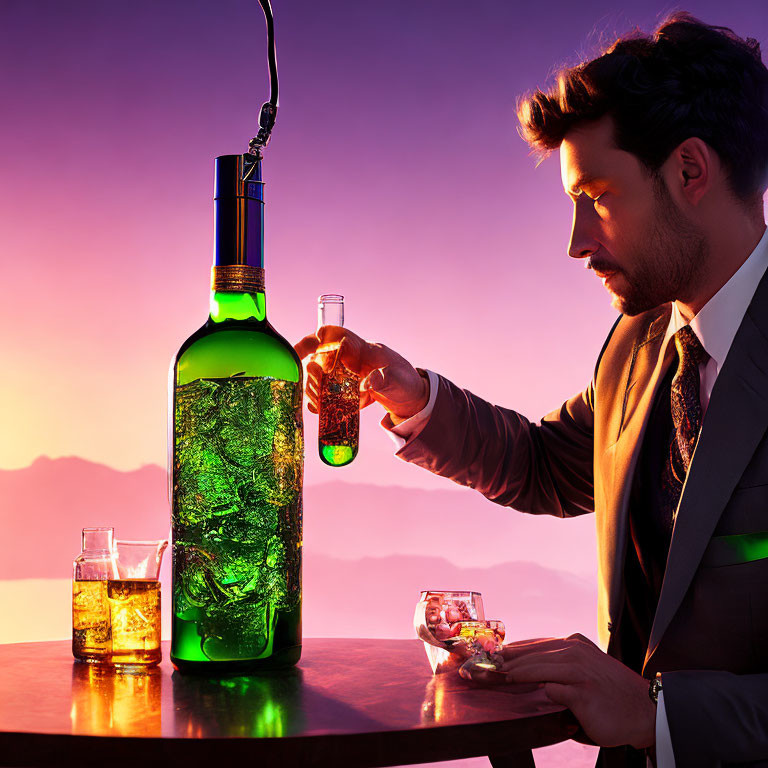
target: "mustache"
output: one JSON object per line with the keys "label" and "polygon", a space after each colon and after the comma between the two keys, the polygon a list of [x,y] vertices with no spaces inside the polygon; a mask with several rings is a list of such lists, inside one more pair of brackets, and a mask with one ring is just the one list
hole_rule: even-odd
{"label": "mustache", "polygon": [[584,263],[585,269],[592,270],[603,274],[614,273],[619,273],[623,271],[615,265],[607,261],[600,259],[596,259],[592,257],[588,257]]}

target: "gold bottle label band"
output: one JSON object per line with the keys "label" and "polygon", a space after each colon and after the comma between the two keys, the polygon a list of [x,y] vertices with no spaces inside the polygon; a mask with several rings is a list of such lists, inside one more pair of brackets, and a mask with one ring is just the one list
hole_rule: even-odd
{"label": "gold bottle label band", "polygon": [[213,266],[212,271],[212,290],[217,291],[227,291],[256,293],[265,291],[265,273],[263,268],[246,265],[229,265],[227,266]]}

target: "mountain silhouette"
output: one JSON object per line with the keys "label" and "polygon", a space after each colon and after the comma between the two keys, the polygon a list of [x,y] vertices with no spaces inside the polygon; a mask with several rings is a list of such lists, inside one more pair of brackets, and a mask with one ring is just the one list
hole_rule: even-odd
{"label": "mountain silhouette", "polygon": [[0,579],[39,578],[71,578],[72,561],[80,551],[80,532],[84,526],[115,526],[117,537],[128,539],[160,539],[168,536],[169,522],[165,471],[154,465],[147,465],[131,472],[123,472],[75,457],[52,459],[42,457],[26,468],[0,471],[0,521],[4,534],[0,541]]}
{"label": "mountain silhouette", "polygon": [[596,587],[592,581],[528,562],[510,562],[483,568],[461,568],[442,558],[402,555],[346,561],[307,552],[304,565],[304,631],[307,636],[412,638],[414,611],[421,589],[453,590],[468,589],[482,592],[486,617],[504,621],[508,640],[547,636],[563,636],[576,632],[595,638]]}
{"label": "mountain silhouette", "polygon": [[[347,560],[395,555],[442,558],[461,567],[489,566],[512,561],[527,561],[596,580],[596,566],[594,523],[591,515],[565,520],[524,514],[493,504],[476,492],[450,486],[444,491],[338,482],[304,486],[304,552]],[[126,473],[75,457],[52,459],[42,457],[26,468],[0,471],[0,520],[4,534],[0,541],[0,579],[37,578],[69,578],[72,560],[80,550],[80,529],[86,526],[113,525],[119,538],[149,539],[169,536],[169,512],[166,470],[151,464]]]}

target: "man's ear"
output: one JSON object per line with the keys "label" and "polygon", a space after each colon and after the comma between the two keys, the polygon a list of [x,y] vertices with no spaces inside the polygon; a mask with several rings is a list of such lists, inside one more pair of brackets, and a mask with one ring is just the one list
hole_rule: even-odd
{"label": "man's ear", "polygon": [[706,193],[711,190],[718,160],[716,154],[708,144],[699,138],[691,137],[680,143],[673,151],[664,166],[667,166],[665,174],[669,190],[675,189],[676,195],[686,200],[689,205],[697,206]]}

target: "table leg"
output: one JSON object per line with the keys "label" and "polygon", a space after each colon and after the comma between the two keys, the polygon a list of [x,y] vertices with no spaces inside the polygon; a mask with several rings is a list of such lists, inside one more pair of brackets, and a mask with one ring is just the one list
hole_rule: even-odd
{"label": "table leg", "polygon": [[531,750],[526,750],[522,752],[509,754],[500,754],[488,755],[492,768],[535,768],[535,763]]}

